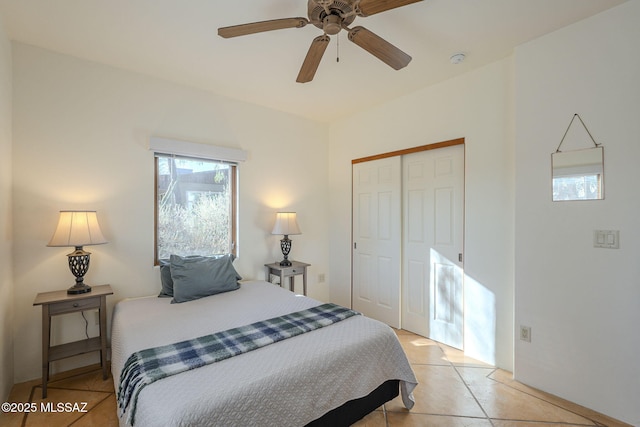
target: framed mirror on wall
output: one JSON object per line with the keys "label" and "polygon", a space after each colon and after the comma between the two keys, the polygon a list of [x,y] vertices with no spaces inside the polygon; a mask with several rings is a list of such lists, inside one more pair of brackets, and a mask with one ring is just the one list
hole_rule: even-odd
{"label": "framed mirror on wall", "polygon": [[[552,201],[600,200],[604,199],[604,148],[596,142],[577,112],[572,118],[556,150],[551,156],[552,178]],[[561,151],[561,147],[572,125],[577,117],[593,144],[590,148]]]}
{"label": "framed mirror on wall", "polygon": [[562,152],[556,152],[551,155],[552,159],[552,201],[597,200],[604,199],[604,147],[595,147],[585,149]]}

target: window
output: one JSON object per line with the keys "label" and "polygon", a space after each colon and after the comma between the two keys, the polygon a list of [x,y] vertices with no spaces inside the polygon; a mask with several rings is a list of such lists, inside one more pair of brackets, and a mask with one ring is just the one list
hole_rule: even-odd
{"label": "window", "polygon": [[189,255],[211,255],[223,253],[236,253],[236,242],[237,167],[235,163],[200,158],[161,154],[156,153],[155,160],[156,193],[155,202],[155,262],[167,258],[172,254],[184,256]]}

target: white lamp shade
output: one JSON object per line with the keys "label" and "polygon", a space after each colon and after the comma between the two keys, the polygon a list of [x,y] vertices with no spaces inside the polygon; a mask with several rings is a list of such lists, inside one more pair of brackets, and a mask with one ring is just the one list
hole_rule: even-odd
{"label": "white lamp shade", "polygon": [[279,235],[293,235],[302,234],[296,220],[296,212],[278,212],[276,215],[276,219],[272,234]]}
{"label": "white lamp shade", "polygon": [[60,211],[59,221],[56,229],[50,241],[46,246],[55,247],[79,247],[83,246],[103,244],[107,242],[101,231],[97,218],[96,211]]}

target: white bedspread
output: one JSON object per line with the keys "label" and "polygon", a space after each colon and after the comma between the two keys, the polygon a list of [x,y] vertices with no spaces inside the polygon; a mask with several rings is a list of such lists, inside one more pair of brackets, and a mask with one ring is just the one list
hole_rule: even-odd
{"label": "white bedspread", "polygon": [[[354,316],[339,323],[216,363],[163,379],[144,388],[138,398],[135,427],[154,426],[302,426],[350,400],[365,396],[385,381],[391,379],[401,380],[401,390],[405,406],[412,407],[410,394],[418,383],[394,332],[386,325],[363,316]],[[244,282],[238,290],[179,304],[170,304],[170,298],[148,297],[121,301],[115,306],[112,327],[112,372],[117,391],[120,373],[127,358],[135,351],[209,334],[319,305],[318,301],[291,293],[268,282]],[[120,425],[125,425],[126,414],[120,420]]]}

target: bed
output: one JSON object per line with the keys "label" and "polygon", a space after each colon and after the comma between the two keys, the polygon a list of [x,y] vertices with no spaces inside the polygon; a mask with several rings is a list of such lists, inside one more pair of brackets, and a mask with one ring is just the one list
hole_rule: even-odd
{"label": "bed", "polygon": [[[401,393],[405,407],[410,409],[413,404],[412,391],[418,383],[393,330],[386,325],[361,315],[355,315],[337,323],[214,363],[165,378],[147,385],[138,395],[134,426],[258,426],[348,425]],[[234,328],[267,319],[319,306],[319,301],[293,293],[270,283],[261,281],[242,282],[238,289],[173,305],[170,298],[147,297],[123,300],[116,304],[113,315],[111,340],[113,377],[116,391],[120,388],[120,375],[127,360],[134,352]],[[128,425],[128,408],[120,417],[120,426]]]}

